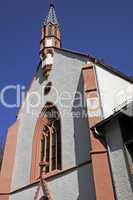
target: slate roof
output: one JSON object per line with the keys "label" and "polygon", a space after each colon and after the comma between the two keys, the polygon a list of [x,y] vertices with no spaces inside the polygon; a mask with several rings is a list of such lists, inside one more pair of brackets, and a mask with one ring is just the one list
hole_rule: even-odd
{"label": "slate roof", "polygon": [[45,20],[44,23],[44,25],[46,25],[50,23],[54,24],[55,25],[59,25],[57,18],[54,4],[50,4],[50,6],[49,10],[48,15]]}
{"label": "slate roof", "polygon": [[115,118],[117,118],[122,115],[126,117],[131,119],[132,118],[133,120],[133,101],[130,102],[126,104],[126,103],[125,101],[125,105],[119,109],[119,110],[115,112],[107,118],[106,118],[99,122],[95,125],[92,127],[91,128],[94,132],[96,127],[96,129],[98,129],[103,128],[105,124],[106,125],[111,120]]}

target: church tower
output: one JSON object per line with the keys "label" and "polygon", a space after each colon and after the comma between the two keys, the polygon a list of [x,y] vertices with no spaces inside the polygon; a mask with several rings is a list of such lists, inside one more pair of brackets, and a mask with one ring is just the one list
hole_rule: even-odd
{"label": "church tower", "polygon": [[47,75],[51,69],[53,62],[54,47],[55,48],[60,48],[61,46],[61,34],[59,25],[58,20],[56,15],[55,6],[53,3],[51,3],[49,9],[48,14],[45,19],[42,26],[41,36],[40,45],[40,57],[42,61],[46,60],[43,63],[43,69],[45,66],[44,75],[46,74],[47,77]]}
{"label": "church tower", "polygon": [[40,57],[43,58],[47,53],[48,52],[54,47],[59,48],[61,47],[61,36],[60,29],[56,14],[55,9],[54,3],[53,5],[51,2],[49,10],[48,15],[45,19],[45,20],[42,26],[41,40],[40,43]]}

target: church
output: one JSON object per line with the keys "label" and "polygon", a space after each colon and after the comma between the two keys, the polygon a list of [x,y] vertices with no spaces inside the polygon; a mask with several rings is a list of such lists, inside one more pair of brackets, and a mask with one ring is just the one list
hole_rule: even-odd
{"label": "church", "polygon": [[40,43],[40,57],[36,72],[32,80],[24,101],[18,112],[17,119],[8,130],[2,166],[0,176],[0,200],[133,200],[133,132],[133,106],[132,102],[133,96],[133,79],[93,56],[62,48],[61,32],[55,9],[54,4],[50,4],[49,10],[42,27]]}

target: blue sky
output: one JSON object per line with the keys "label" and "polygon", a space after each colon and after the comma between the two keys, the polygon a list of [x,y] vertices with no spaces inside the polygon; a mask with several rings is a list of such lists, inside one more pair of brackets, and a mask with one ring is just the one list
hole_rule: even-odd
{"label": "blue sky", "polygon": [[[105,0],[92,0],[94,1],[87,0],[81,1],[73,0],[62,1],[56,0],[56,9],[62,32],[62,39],[63,47],[66,48],[92,54],[100,58],[104,59],[105,62],[111,64],[129,76],[133,75],[132,57],[133,53],[133,11],[132,13],[133,4],[133,0],[113,0],[109,1]],[[19,84],[27,86],[30,82],[38,64],[39,60],[39,55],[38,57],[41,25],[48,11],[49,0],[20,0],[1,0],[0,11],[0,66],[1,70],[0,77],[0,91],[5,86],[11,84]],[[6,135],[7,128],[15,121],[17,109],[6,109],[0,103],[0,138]],[[15,94],[13,91],[5,96],[7,100],[13,102],[15,101]]]}

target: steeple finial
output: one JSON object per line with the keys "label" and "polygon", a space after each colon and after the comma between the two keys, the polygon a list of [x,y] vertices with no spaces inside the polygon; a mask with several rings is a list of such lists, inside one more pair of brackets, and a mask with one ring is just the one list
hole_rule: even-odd
{"label": "steeple finial", "polygon": [[46,25],[50,23],[51,23],[55,25],[59,25],[56,15],[55,9],[54,0],[50,0],[50,6],[49,10],[48,15],[45,20],[44,25]]}
{"label": "steeple finial", "polygon": [[50,0],[50,6],[56,7],[55,6],[55,1],[54,0]]}

